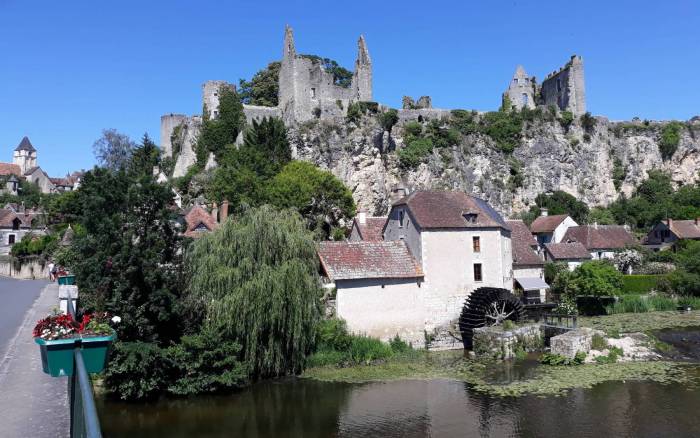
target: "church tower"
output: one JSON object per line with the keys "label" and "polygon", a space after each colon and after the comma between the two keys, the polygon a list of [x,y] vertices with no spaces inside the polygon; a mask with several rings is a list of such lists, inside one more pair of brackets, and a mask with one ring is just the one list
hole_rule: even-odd
{"label": "church tower", "polygon": [[13,163],[20,167],[22,174],[26,173],[30,169],[37,166],[37,152],[31,143],[29,139],[25,136],[15,150],[13,154]]}

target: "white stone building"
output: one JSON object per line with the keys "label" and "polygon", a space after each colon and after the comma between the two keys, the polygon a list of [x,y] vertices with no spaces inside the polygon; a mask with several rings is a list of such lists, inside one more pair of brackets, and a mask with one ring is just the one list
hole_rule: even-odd
{"label": "white stone building", "polygon": [[548,209],[542,208],[540,216],[535,219],[530,226],[531,233],[535,235],[540,247],[547,243],[561,243],[567,230],[571,227],[578,225],[571,217],[565,214],[557,215],[548,215]]}
{"label": "white stone building", "polygon": [[417,345],[422,345],[425,333],[446,326],[457,319],[468,296],[475,288],[486,286],[513,289],[513,266],[510,229],[500,215],[483,200],[460,192],[418,191],[394,203],[384,226],[382,241],[323,242],[319,244],[318,252],[324,274],[336,285],[336,314],[347,321],[349,329],[357,333],[364,333],[385,340],[397,335]]}

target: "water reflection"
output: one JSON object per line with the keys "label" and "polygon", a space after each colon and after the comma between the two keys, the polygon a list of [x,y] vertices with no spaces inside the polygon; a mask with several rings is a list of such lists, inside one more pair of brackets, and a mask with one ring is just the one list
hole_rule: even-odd
{"label": "water reflection", "polygon": [[357,385],[315,382],[309,380],[289,379],[281,381],[261,383],[234,395],[222,397],[203,397],[141,405],[102,401],[99,405],[101,420],[106,437],[190,437],[194,436],[287,437],[379,437],[542,436],[604,436],[627,437],[665,436],[681,437],[700,436],[700,423],[695,416],[700,403],[700,392],[696,389],[689,390],[677,384],[664,385],[650,382],[612,382],[601,384],[589,390],[574,390],[561,397],[494,398],[475,393],[463,382],[444,380],[410,380]]}

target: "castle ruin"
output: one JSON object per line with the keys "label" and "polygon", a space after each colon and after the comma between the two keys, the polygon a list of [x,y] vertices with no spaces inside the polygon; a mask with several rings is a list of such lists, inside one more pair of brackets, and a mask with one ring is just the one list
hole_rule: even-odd
{"label": "castle ruin", "polygon": [[[285,29],[282,58],[278,81],[278,107],[243,105],[247,123],[267,117],[280,117],[288,126],[316,119],[343,121],[350,105],[355,102],[371,102],[373,98],[372,83],[372,64],[364,36],[359,36],[358,50],[351,82],[344,84],[336,83],[333,73],[325,69],[321,58],[297,54],[292,29],[288,25]],[[504,97],[508,97],[512,106],[518,109],[528,108],[532,109],[539,105],[550,106],[579,115],[586,112],[585,91],[582,59],[578,56],[573,56],[567,64],[547,77],[541,85],[537,84],[535,78],[528,75],[522,66],[518,66]],[[189,167],[197,161],[194,147],[202,125],[202,116],[188,116],[181,114],[168,114],[161,117],[161,145],[163,156],[176,158],[173,173],[175,177],[184,175]],[[430,96],[422,96],[416,101],[406,95],[398,115],[400,121],[439,119],[450,115],[450,110],[433,108]],[[224,87],[235,89],[235,85],[225,81],[206,81],[202,87],[203,116],[213,119],[218,118],[220,90]],[[213,156],[209,156],[207,168],[214,164]],[[382,111],[387,107],[379,106]]]}
{"label": "castle ruin", "polygon": [[537,85],[536,78],[528,76],[523,67],[519,65],[504,95],[510,102],[512,106],[520,110],[524,108],[533,109],[538,105],[553,106],[562,111],[568,111],[577,116],[586,113],[586,107],[584,73],[582,57],[574,55],[566,65],[548,75],[541,85]]}

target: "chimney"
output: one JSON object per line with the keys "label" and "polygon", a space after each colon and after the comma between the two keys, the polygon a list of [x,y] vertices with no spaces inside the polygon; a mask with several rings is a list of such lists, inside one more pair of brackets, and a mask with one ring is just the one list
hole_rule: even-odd
{"label": "chimney", "polygon": [[546,208],[541,208],[541,216],[544,217],[548,216],[548,209]]}
{"label": "chimney", "polygon": [[221,223],[225,222],[228,216],[229,202],[228,200],[223,200],[221,205],[220,218],[220,223]]}
{"label": "chimney", "polygon": [[361,210],[358,212],[358,216],[357,216],[359,224],[363,225],[367,224],[366,223],[367,212],[365,210]]}
{"label": "chimney", "polygon": [[669,218],[667,218],[667,225],[670,229],[673,224],[673,219]]}
{"label": "chimney", "polygon": [[215,222],[218,222],[218,215],[219,211],[218,207],[216,203],[213,203],[212,212],[211,210],[211,215]]}
{"label": "chimney", "polygon": [[593,225],[593,228],[597,230],[598,228],[598,224],[596,220]]}
{"label": "chimney", "polygon": [[700,223],[700,218],[696,217],[694,221],[696,226],[698,226]]}

